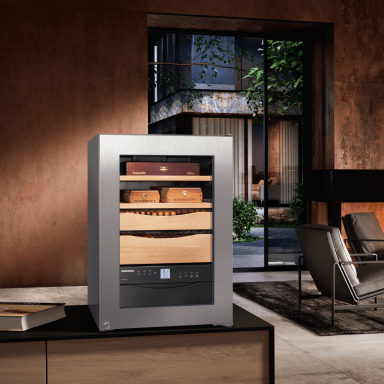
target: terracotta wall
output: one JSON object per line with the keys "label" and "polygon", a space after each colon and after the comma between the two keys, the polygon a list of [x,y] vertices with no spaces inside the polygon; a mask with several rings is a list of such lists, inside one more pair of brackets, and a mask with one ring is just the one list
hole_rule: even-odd
{"label": "terracotta wall", "polygon": [[[87,141],[98,133],[147,133],[147,71],[146,66],[147,46],[146,13],[100,9],[70,8],[71,2],[62,0],[66,8],[0,4],[0,53],[0,124],[1,128],[0,145],[0,287],[83,285],[87,283]],[[92,3],[81,0],[73,4],[91,7]],[[100,7],[103,1],[95,1]]]}
{"label": "terracotta wall", "polygon": [[317,224],[328,225],[328,204],[324,202],[311,201],[311,224]]}
{"label": "terracotta wall", "polygon": [[384,2],[375,0],[335,0],[335,127],[335,169],[384,169],[384,63]]}

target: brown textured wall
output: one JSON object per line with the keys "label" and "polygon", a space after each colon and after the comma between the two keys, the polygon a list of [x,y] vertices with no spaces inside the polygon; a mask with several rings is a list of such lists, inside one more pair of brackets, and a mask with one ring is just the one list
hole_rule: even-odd
{"label": "brown textured wall", "polygon": [[324,202],[321,202],[311,201],[311,224],[317,224],[328,225],[328,204]]}
{"label": "brown textured wall", "polygon": [[384,110],[383,106],[384,98],[384,68],[383,64],[384,56],[384,2],[373,0],[335,0],[335,169],[384,169]]}
{"label": "brown textured wall", "polygon": [[214,16],[263,19],[278,20],[304,21],[313,22],[328,22],[332,23],[334,20],[334,0],[253,0],[244,0],[240,2],[233,0],[195,0],[191,1],[169,0],[147,0],[149,14],[150,13],[180,14]]}
{"label": "brown textured wall", "polygon": [[147,4],[146,1],[140,0],[1,0],[1,4],[11,4],[22,5],[37,6],[60,7],[76,8],[89,9],[112,10],[133,11],[137,12],[138,11],[146,12],[147,8]]}
{"label": "brown textured wall", "polygon": [[147,133],[147,97],[146,84],[147,36],[145,12],[136,12],[9,5],[0,5],[0,23],[2,31],[0,35],[0,114],[1,118],[0,155],[1,160],[0,175],[0,287],[83,285],[87,283],[87,141],[98,133]]}

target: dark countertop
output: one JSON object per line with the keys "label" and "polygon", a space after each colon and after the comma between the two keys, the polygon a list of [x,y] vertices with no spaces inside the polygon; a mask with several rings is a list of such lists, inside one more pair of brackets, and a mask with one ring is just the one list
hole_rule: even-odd
{"label": "dark countertop", "polygon": [[244,331],[267,330],[273,331],[274,327],[272,325],[234,304],[233,307],[234,323],[233,327],[215,326],[210,325],[196,326],[168,327],[115,330],[107,332],[100,332],[95,323],[87,306],[65,306],[66,318],[25,331],[21,332],[9,331],[0,331],[0,343],[11,342],[58,340],[115,337],[149,336],[156,335],[190,334],[197,333],[232,332]]}

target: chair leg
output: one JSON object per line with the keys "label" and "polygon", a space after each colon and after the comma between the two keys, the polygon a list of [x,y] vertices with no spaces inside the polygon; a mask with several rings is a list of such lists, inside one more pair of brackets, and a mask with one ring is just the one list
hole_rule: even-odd
{"label": "chair leg", "polygon": [[336,326],[335,325],[335,268],[336,264],[337,263],[333,264],[332,279],[332,327]]}
{"label": "chair leg", "polygon": [[300,256],[299,259],[298,275],[299,281],[299,316],[301,316],[301,264],[303,260],[303,256]]}

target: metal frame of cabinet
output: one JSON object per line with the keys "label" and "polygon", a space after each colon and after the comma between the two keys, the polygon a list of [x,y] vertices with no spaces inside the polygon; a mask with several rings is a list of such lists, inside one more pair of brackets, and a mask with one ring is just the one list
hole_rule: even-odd
{"label": "metal frame of cabinet", "polygon": [[[118,329],[175,326],[189,326],[207,324],[221,325],[233,323],[232,302],[232,215],[233,171],[232,138],[227,136],[134,135],[97,135],[88,142],[88,306],[100,331]],[[212,255],[213,277],[213,304],[134,308],[120,308],[119,300],[120,230],[119,185],[120,181],[119,162],[122,155],[139,156],[211,156],[213,160],[212,173],[214,177],[212,189],[213,219],[212,237],[213,249]]]}

